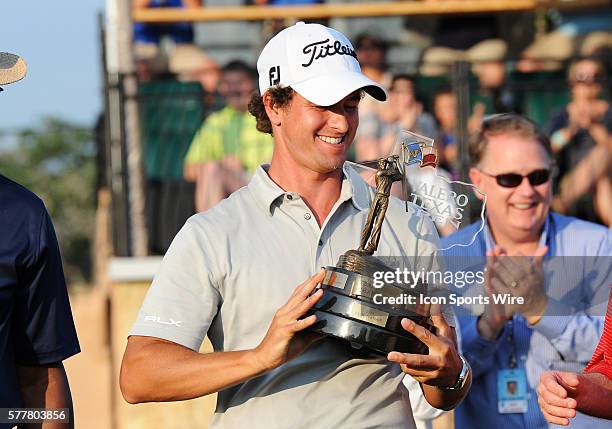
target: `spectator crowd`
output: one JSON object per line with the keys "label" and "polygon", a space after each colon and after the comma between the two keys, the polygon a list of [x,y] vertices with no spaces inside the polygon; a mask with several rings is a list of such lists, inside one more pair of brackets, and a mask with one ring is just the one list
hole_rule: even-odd
{"label": "spectator crowd", "polygon": [[[612,227],[611,143],[612,109],[608,101],[612,36],[611,32],[599,31],[570,36],[564,27],[536,39],[513,61],[508,55],[508,43],[500,38],[478,39],[495,34],[477,26],[466,35],[460,29],[454,39],[448,29],[422,51],[420,66],[416,68],[400,63],[389,65],[388,56],[391,41],[365,31],[354,38],[355,48],[363,73],[389,91],[389,101],[381,104],[366,95],[359,105],[360,125],[348,159],[359,162],[377,159],[391,153],[401,130],[408,130],[434,139],[438,155],[438,170],[454,180],[461,176],[458,136],[458,119],[461,115],[455,89],[451,85],[451,65],[458,60],[471,63],[470,96],[466,126],[468,135],[473,136],[480,130],[483,119],[492,114],[509,112],[527,113],[550,94],[532,95],[543,88],[520,85],[531,75],[566,72],[566,89],[559,87],[559,94],[567,94],[547,103],[536,119],[551,139],[555,158],[553,207],[556,211]],[[257,82],[254,67],[238,57],[221,65],[195,45],[192,24],[161,25],[136,24],[134,32],[137,70],[141,82],[169,79],[200,84],[203,121],[193,136],[181,136],[182,144],[177,150],[184,162],[184,179],[195,185],[193,201],[195,211],[205,211],[246,183],[258,165],[270,160],[273,140],[255,130],[253,119],[246,109]],[[191,0],[183,2],[136,2],[134,7],[197,7],[199,2]],[[440,234],[445,235],[451,231],[440,227]]]}

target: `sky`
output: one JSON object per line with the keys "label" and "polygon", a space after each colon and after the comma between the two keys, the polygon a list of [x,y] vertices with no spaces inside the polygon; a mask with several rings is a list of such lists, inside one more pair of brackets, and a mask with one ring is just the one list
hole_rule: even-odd
{"label": "sky", "polygon": [[22,81],[6,86],[0,96],[0,131],[15,131],[26,126],[36,126],[46,116],[55,116],[82,125],[92,125],[102,107],[100,49],[98,39],[97,13],[104,10],[105,0],[61,0],[53,2],[44,0],[2,0],[0,32],[0,51],[15,53],[23,57],[28,66],[28,73]]}

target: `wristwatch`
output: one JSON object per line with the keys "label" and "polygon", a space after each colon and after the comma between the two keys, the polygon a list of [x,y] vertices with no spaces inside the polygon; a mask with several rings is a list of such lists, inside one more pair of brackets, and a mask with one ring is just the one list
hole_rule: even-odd
{"label": "wristwatch", "polygon": [[462,368],[460,372],[457,380],[455,384],[451,386],[437,386],[443,390],[459,390],[463,388],[466,382],[469,373],[471,369],[469,364],[465,358],[460,354],[458,354],[463,364]]}

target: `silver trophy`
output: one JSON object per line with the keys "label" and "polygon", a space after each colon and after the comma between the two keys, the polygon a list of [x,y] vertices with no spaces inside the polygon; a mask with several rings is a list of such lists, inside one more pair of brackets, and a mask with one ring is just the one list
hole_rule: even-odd
{"label": "silver trophy", "polygon": [[[402,146],[403,155],[394,155],[360,164],[366,167],[376,166],[375,179],[375,192],[364,228],[361,233],[360,244],[358,249],[348,251],[341,255],[336,266],[326,266],[326,276],[320,287],[323,291],[323,295],[310,313],[317,315],[317,322],[310,330],[346,341],[355,349],[364,348],[371,352],[386,354],[391,351],[428,354],[427,346],[401,327],[401,319],[407,317],[429,330],[434,331],[429,314],[429,306],[420,304],[420,295],[428,295],[428,286],[423,282],[409,285],[384,283],[375,287],[374,280],[376,273],[392,272],[395,270],[373,255],[377,249],[393,183],[400,181],[404,184],[406,166],[408,161],[407,146]],[[391,298],[400,304],[376,304],[374,298],[376,294]],[[407,296],[414,296],[413,300],[406,300]]]}

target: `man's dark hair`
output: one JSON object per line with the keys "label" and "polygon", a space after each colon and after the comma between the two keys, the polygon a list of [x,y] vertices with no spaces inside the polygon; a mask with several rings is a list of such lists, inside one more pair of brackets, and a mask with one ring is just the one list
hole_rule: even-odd
{"label": "man's dark hair", "polygon": [[588,56],[584,57],[580,57],[572,60],[567,70],[567,81],[571,84],[575,81],[576,77],[576,69],[578,64],[584,62],[591,62],[595,64],[596,69],[595,81],[602,85],[607,84],[607,77],[606,68],[603,62],[599,59],[593,56]]}
{"label": "man's dark hair", "polygon": [[397,73],[392,76],[391,83],[391,89],[392,89],[395,83],[399,80],[406,80],[412,83],[412,84],[414,88],[415,84],[416,76],[406,73]]}
{"label": "man's dark hair", "polygon": [[454,94],[454,92],[452,86],[448,84],[442,84],[438,86],[437,86],[433,95],[434,100],[438,95]]}
{"label": "man's dark hair", "polygon": [[[262,96],[254,92],[248,105],[248,110],[256,119],[256,127],[258,131],[265,133],[272,134],[272,125],[265,109]],[[280,108],[285,108],[289,106],[294,94],[294,90],[290,87],[283,87],[275,86],[268,89],[267,91],[270,95],[273,104]]]}
{"label": "man's dark hair", "polygon": [[255,80],[257,79],[257,74],[256,69],[245,62],[240,60],[230,60],[222,69],[222,73],[233,72],[243,72],[252,79]]}
{"label": "man's dark hair", "polygon": [[487,146],[489,142],[490,137],[502,135],[511,135],[535,141],[541,145],[548,155],[551,160],[553,160],[553,154],[550,142],[547,136],[541,132],[537,124],[527,117],[514,113],[503,113],[491,116],[483,121],[481,129],[475,137],[469,142],[469,150],[470,162],[473,167],[479,164],[483,157]]}
{"label": "man's dark hair", "polygon": [[386,53],[388,49],[388,43],[383,39],[367,33],[360,33],[355,39],[355,49],[358,50],[362,48],[367,45],[367,46],[371,46],[379,49]]}

